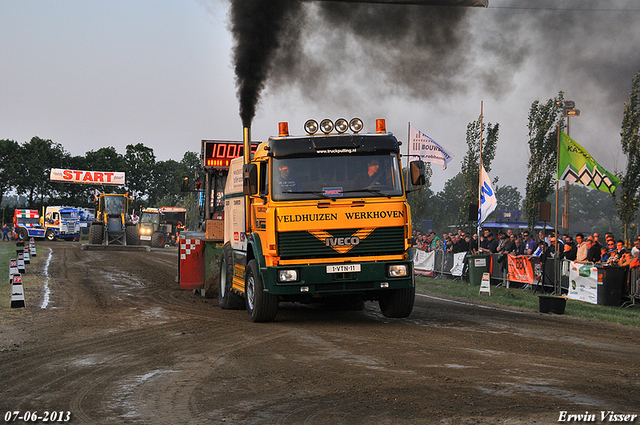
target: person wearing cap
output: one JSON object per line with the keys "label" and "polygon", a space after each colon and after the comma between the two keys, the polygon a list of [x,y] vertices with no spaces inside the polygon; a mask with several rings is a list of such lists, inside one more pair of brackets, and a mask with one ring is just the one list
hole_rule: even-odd
{"label": "person wearing cap", "polygon": [[560,256],[560,258],[569,260],[571,261],[575,261],[577,252],[576,246],[575,246],[571,237],[567,237],[565,240],[564,249]]}
{"label": "person wearing cap", "polygon": [[383,176],[382,170],[380,168],[380,160],[377,158],[370,158],[367,163],[367,170],[364,172],[357,175],[355,180],[356,188],[360,189],[363,188],[368,188],[377,185],[386,185],[386,182]]}
{"label": "person wearing cap", "polygon": [[283,164],[278,167],[279,175],[278,182],[278,187],[281,193],[287,193],[296,192],[300,190],[298,183],[293,179],[291,179],[289,165]]}

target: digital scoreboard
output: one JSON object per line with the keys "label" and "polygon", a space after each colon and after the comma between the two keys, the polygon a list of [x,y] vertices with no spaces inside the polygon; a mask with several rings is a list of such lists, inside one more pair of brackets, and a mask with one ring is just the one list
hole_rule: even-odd
{"label": "digital scoreboard", "polygon": [[[202,165],[204,168],[228,170],[231,160],[234,158],[243,156],[244,150],[244,146],[243,142],[231,141],[202,140]],[[251,145],[251,154],[255,153],[258,143],[254,142]]]}

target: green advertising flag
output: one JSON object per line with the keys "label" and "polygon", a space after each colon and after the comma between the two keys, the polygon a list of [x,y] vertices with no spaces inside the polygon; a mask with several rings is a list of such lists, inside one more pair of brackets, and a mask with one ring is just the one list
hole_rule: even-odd
{"label": "green advertising flag", "polygon": [[584,148],[572,139],[565,133],[561,131],[559,151],[558,154],[558,179],[582,184],[609,193],[613,193],[620,181],[617,177],[603,169]]}

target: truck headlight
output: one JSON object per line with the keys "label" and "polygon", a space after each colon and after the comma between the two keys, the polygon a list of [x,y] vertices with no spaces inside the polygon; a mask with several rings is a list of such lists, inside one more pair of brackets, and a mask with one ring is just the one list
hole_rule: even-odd
{"label": "truck headlight", "polygon": [[278,272],[278,282],[295,282],[299,280],[298,270],[296,269],[279,269]]}
{"label": "truck headlight", "polygon": [[398,264],[400,265],[389,265],[388,268],[387,273],[389,277],[402,277],[407,276],[408,273],[407,266],[403,264]]}

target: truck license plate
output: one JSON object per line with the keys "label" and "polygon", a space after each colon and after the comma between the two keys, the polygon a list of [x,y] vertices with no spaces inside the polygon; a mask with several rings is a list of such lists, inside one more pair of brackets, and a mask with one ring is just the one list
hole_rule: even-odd
{"label": "truck license plate", "polygon": [[144,240],[149,241],[151,240],[151,236],[140,236],[140,240]]}
{"label": "truck license plate", "polygon": [[359,264],[344,264],[342,265],[330,265],[326,266],[326,272],[329,273],[341,273],[356,272],[360,272],[361,270],[361,265]]}

